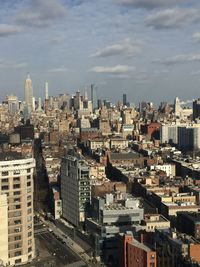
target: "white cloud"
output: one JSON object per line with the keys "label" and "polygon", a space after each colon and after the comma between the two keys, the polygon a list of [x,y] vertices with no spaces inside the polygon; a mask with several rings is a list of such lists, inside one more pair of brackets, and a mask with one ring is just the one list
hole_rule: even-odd
{"label": "white cloud", "polygon": [[157,59],[152,62],[157,63],[158,63],[166,65],[171,65],[181,63],[198,62],[200,62],[200,54],[192,54],[190,55],[178,55],[171,57],[170,57],[163,59]]}
{"label": "white cloud", "polygon": [[139,44],[140,43],[135,43],[129,39],[128,38],[116,44],[115,44],[107,46],[104,48],[99,50],[94,54],[91,56],[98,57],[105,57],[121,55],[124,56],[133,56],[142,50]]}
{"label": "white cloud", "polygon": [[14,61],[12,61],[1,59],[0,62],[0,68],[16,68],[14,69],[23,68],[27,66],[28,65],[24,62],[18,63]]}
{"label": "white cloud", "polygon": [[97,66],[90,69],[89,71],[98,73],[111,74],[116,74],[116,75],[120,74],[124,74],[135,70],[135,67],[133,66],[121,65],[118,65],[110,67],[101,66]]}
{"label": "white cloud", "polygon": [[174,5],[174,6],[180,3],[187,2],[183,0],[117,0],[117,2],[123,5],[131,6],[135,8],[139,8],[150,9],[158,8],[168,6]]}
{"label": "white cloud", "polygon": [[184,24],[191,23],[199,22],[200,20],[200,10],[193,8],[189,9],[173,8],[175,9],[170,9],[162,10],[148,16],[145,21],[147,27],[148,26],[157,29],[161,29],[178,28],[182,27]]}
{"label": "white cloud", "polygon": [[0,24],[0,37],[3,37],[16,34],[22,32],[23,30],[23,28],[19,26],[13,25],[4,24]]}
{"label": "white cloud", "polygon": [[26,26],[28,25],[34,27],[46,27],[48,26],[55,21],[61,18],[65,15],[65,9],[63,5],[58,1],[54,0],[31,0],[31,5],[26,8],[22,9],[19,13],[15,18],[15,21]]}
{"label": "white cloud", "polygon": [[192,37],[195,42],[200,42],[200,32],[197,32],[193,34]]}

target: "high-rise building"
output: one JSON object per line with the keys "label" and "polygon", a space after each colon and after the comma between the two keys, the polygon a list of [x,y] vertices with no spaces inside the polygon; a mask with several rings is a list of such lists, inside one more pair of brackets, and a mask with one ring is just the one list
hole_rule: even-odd
{"label": "high-rise building", "polygon": [[48,85],[48,82],[45,82],[45,100],[49,99]]}
{"label": "high-rise building", "polygon": [[13,95],[10,95],[6,97],[8,104],[8,109],[10,113],[15,113],[19,111],[19,101],[17,96]]}
{"label": "high-rise building", "polygon": [[86,161],[79,155],[74,153],[74,155],[69,154],[62,158],[61,167],[61,188],[62,210],[62,215],[65,219],[71,223],[76,226],[85,221],[85,214],[87,206],[91,200],[91,196],[90,173],[90,168]]}
{"label": "high-rise building", "polygon": [[123,94],[123,105],[124,107],[127,103],[127,95],[125,94]]}
{"label": "high-rise building", "polygon": [[38,103],[38,110],[41,111],[42,109],[42,100],[39,96]]}
{"label": "high-rise building", "polygon": [[91,84],[91,102],[92,100],[93,109],[96,109],[97,107],[97,95],[96,88],[94,84]]}
{"label": "high-rise building", "polygon": [[17,154],[9,153],[0,154],[0,258],[6,266],[22,264],[32,260],[35,255],[35,248],[33,222],[33,173],[35,165],[35,160],[32,158],[23,158]]}
{"label": "high-rise building", "polygon": [[27,78],[25,81],[24,94],[25,92],[25,100],[26,104],[32,108],[33,100],[32,101],[33,97],[33,90],[32,81],[30,77],[30,73],[29,75],[28,73]]}
{"label": "high-rise building", "polygon": [[200,118],[200,98],[199,98],[193,102],[193,120]]}
{"label": "high-rise building", "polygon": [[176,116],[180,116],[182,108],[181,109],[180,101],[178,97],[176,97],[174,101],[174,111]]}

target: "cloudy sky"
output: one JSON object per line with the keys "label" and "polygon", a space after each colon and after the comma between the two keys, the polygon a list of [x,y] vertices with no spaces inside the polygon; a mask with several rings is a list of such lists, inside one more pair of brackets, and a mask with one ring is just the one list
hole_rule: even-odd
{"label": "cloudy sky", "polygon": [[33,83],[35,97],[44,96],[44,85],[45,81],[49,82],[50,95],[55,95],[59,93],[74,93],[78,88],[82,92],[87,89],[89,95],[89,85],[95,82],[98,92],[98,98],[109,99],[114,102],[122,98],[122,93],[127,93],[128,100],[137,104],[141,100],[153,101],[157,104],[164,100],[172,102],[174,97],[178,96],[183,100],[200,97],[200,0],[194,0],[64,0],[0,0],[0,84],[1,100],[8,94],[15,93],[23,100],[23,93],[24,81],[28,72],[30,72]]}

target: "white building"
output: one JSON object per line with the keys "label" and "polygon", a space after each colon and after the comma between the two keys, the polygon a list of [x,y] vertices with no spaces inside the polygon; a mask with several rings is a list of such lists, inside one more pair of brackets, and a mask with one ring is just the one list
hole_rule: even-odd
{"label": "white building", "polygon": [[165,172],[167,176],[174,176],[176,175],[175,170],[175,165],[173,164],[165,164],[161,165],[155,165],[151,166],[151,170],[161,170]]}
{"label": "white building", "polygon": [[0,155],[0,257],[3,261],[4,265],[20,265],[32,260],[35,255],[35,248],[33,222],[33,173],[35,165],[35,160],[32,158],[22,158],[16,154],[11,153],[7,154],[5,153]]}

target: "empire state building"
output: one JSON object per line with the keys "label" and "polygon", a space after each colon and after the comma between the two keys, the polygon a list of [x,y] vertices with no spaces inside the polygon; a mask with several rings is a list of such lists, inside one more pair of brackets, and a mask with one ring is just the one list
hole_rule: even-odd
{"label": "empire state building", "polygon": [[28,106],[32,107],[33,105],[33,92],[32,81],[30,77],[30,74],[28,74],[26,79],[25,82],[24,92],[25,96],[25,101]]}

